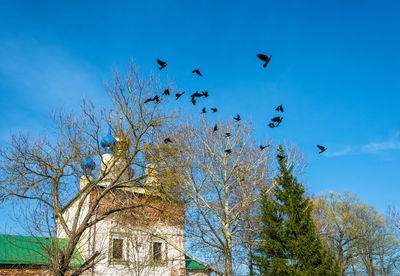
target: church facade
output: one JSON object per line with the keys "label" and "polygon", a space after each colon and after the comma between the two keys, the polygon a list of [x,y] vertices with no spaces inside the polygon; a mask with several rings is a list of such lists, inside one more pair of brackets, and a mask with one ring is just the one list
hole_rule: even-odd
{"label": "church facade", "polygon": [[[148,164],[146,171],[145,185],[133,185],[120,189],[108,194],[101,200],[94,217],[101,216],[110,208],[129,200],[137,203],[142,208],[112,214],[87,229],[80,240],[76,250],[76,255],[70,264],[73,272],[73,266],[78,266],[93,255],[97,255],[99,260],[91,269],[85,271],[83,275],[148,275],[161,276],[196,275],[209,275],[206,268],[187,258],[184,254],[185,247],[184,240],[185,207],[183,202],[165,200],[156,193],[149,192],[157,183],[153,173],[155,168]],[[38,238],[6,235],[0,235],[0,275],[50,275],[46,270],[46,258],[43,258],[41,251],[42,246],[36,245]],[[77,211],[85,212],[90,208],[91,203],[102,190],[107,188],[111,178],[106,177],[100,181],[85,200],[83,205],[79,206],[77,202],[69,207],[65,213],[66,222],[71,223]],[[110,133],[100,141],[103,148],[100,173],[112,165],[118,168],[118,162],[111,147],[118,142]],[[80,181],[80,190],[84,189],[94,177],[90,172],[96,167],[93,161],[89,156],[82,164],[85,172]],[[57,229],[58,243],[68,239],[61,227]],[[132,171],[126,170],[125,180],[131,177]],[[44,242],[48,242],[51,238],[41,238]],[[26,242],[27,246],[18,247],[22,243]]]}
{"label": "church facade", "polygon": [[[152,165],[148,165],[146,171],[146,179],[144,185],[130,185],[110,193],[100,201],[95,216],[100,216],[111,207],[118,207],[128,201],[144,207],[110,215],[87,230],[83,236],[78,247],[83,258],[88,259],[96,253],[100,253],[101,259],[87,274],[92,275],[153,275],[162,276],[186,275],[184,248],[184,233],[185,211],[183,202],[166,201],[155,192],[151,192],[157,184]],[[96,198],[98,193],[107,187],[113,174],[113,168],[117,169],[124,165],[122,161],[116,160],[113,148],[118,141],[110,133],[102,139],[101,144],[103,148],[100,174],[110,168],[108,176],[98,183],[96,188],[92,190],[83,208],[89,208],[92,200]],[[89,156],[83,163],[86,174],[81,177],[80,189],[84,189],[91,179],[90,171],[94,168],[94,163]],[[121,178],[128,182],[134,173],[128,169]],[[72,205],[67,212],[76,213],[77,205]]]}

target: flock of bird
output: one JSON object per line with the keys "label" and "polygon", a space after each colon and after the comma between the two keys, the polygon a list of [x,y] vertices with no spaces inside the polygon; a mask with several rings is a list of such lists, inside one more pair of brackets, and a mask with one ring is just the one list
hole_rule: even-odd
{"label": "flock of bird", "polygon": [[[207,90],[201,92],[197,91],[190,96],[190,102],[195,106],[197,102],[197,98],[206,98],[210,95]],[[267,125],[271,128],[279,127],[283,120],[283,116],[277,116],[272,118],[270,123]],[[263,67],[266,68],[271,59],[272,55],[257,54],[257,57],[264,62]],[[160,101],[160,96],[157,95],[153,97],[146,99],[144,103],[154,102],[159,103]],[[164,61],[157,59],[157,63],[160,65],[159,70],[164,69],[168,64]],[[283,105],[280,105],[274,109],[276,112],[284,113]],[[328,149],[321,145],[317,145],[320,154],[326,151]],[[192,74],[196,74],[201,77],[202,73],[200,72],[199,68],[192,70]],[[177,100],[186,93],[184,90],[183,92],[174,94]],[[169,96],[170,92],[167,87],[162,94],[162,96]],[[239,114],[232,118],[238,123],[241,119]],[[169,137],[164,139],[164,143],[168,144],[173,142]],[[270,146],[271,145],[260,145],[259,147],[261,151]],[[278,153],[277,157],[280,161],[284,160],[286,157],[279,154]],[[232,153],[232,149],[226,149],[225,152],[228,155]],[[218,126],[215,124],[212,131],[214,132],[218,131]],[[216,108],[211,108],[211,112],[215,113],[219,110]],[[201,112],[203,115],[207,112],[206,108],[204,107]],[[230,137],[232,133],[225,133],[225,137]]]}

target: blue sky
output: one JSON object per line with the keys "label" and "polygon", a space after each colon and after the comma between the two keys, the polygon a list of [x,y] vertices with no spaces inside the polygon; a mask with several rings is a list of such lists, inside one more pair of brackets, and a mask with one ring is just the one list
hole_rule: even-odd
{"label": "blue sky", "polygon": [[[161,78],[172,80],[175,87],[191,91],[207,89],[210,93],[209,106],[216,105],[219,109],[218,118],[227,119],[239,112],[243,118],[253,120],[259,140],[269,136],[276,142],[285,142],[297,145],[304,153],[309,163],[304,179],[308,189],[315,194],[329,190],[353,192],[383,212],[388,204],[399,205],[400,137],[400,35],[399,1],[124,1],[8,1],[0,0],[0,113],[2,120],[0,127],[0,142],[5,143],[11,133],[21,130],[37,134],[49,125],[51,111],[59,108],[78,109],[82,97],[88,97],[100,104],[106,104],[107,97],[104,91],[104,83],[110,80],[114,69],[125,70],[131,57],[145,74],[158,72],[155,58],[165,59],[170,64],[161,73]],[[284,121],[278,129],[269,129],[266,124],[275,113],[274,108],[280,104],[285,108]],[[268,68],[264,69],[255,55],[260,52],[273,55]],[[328,146],[326,154],[318,156],[316,144]],[[199,67],[205,76],[196,79],[190,72]],[[187,112],[199,112],[200,107],[194,108],[187,103]],[[2,208],[0,213],[4,221],[7,209]]]}

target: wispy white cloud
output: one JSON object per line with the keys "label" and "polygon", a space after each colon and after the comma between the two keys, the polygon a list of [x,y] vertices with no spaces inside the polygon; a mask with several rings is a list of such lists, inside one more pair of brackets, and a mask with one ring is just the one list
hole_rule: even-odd
{"label": "wispy white cloud", "polygon": [[352,153],[352,151],[353,151],[351,146],[347,146],[342,150],[331,152],[327,151],[325,155],[328,157],[334,157],[348,155]]}
{"label": "wispy white cloud", "polygon": [[399,136],[400,138],[400,132],[398,131],[387,140],[386,141],[378,142],[372,142],[365,145],[361,147],[361,151],[364,153],[376,154],[377,153],[388,150],[396,150],[400,149],[400,141]]}
{"label": "wispy white cloud", "polygon": [[375,142],[371,142],[364,145],[358,146],[345,146],[343,149],[331,152],[326,152],[326,157],[333,157],[350,155],[369,154],[377,154],[381,153],[385,151],[396,150],[400,150],[400,131],[397,131],[386,140],[382,141]]}

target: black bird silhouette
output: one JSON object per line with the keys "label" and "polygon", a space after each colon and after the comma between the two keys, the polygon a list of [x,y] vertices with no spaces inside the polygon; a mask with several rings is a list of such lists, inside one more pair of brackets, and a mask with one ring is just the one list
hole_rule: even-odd
{"label": "black bird silhouette", "polygon": [[161,70],[167,66],[167,63],[159,59],[157,59],[157,62],[161,67],[158,69]]}
{"label": "black bird silhouette", "polygon": [[206,99],[209,95],[209,94],[207,90],[203,91],[202,90],[202,94]]}
{"label": "black bird silhouette", "polygon": [[217,112],[217,108],[211,108],[212,112],[215,113]]}
{"label": "black bird silhouette", "polygon": [[156,101],[157,103],[161,100],[159,100],[159,96],[154,96],[153,98],[149,98],[144,101],[144,103],[147,103],[151,101]]}
{"label": "black bird silhouette", "polygon": [[238,113],[236,117],[233,117],[234,120],[238,122],[242,119],[241,118],[239,114]]}
{"label": "black bird silhouette", "polygon": [[268,145],[264,146],[262,145],[259,146],[260,150],[264,150],[266,148],[270,146]]}
{"label": "black bird silhouette", "polygon": [[323,146],[319,145],[316,146],[320,149],[319,155],[320,154],[327,150],[327,148]]}
{"label": "black bird silhouette", "polygon": [[277,154],[277,159],[280,161],[284,160],[286,157],[281,155],[282,154]]}
{"label": "black bird silhouette", "polygon": [[274,128],[275,126],[275,124],[274,123],[270,123],[267,125],[271,128]]}
{"label": "black bird silhouette", "polygon": [[231,135],[231,133],[227,132],[229,133],[225,133],[225,137],[230,137]]}
{"label": "black bird silhouette", "polygon": [[230,153],[231,155],[232,150],[231,149],[227,149],[226,148],[225,153],[229,155]]}
{"label": "black bird silhouette", "polygon": [[164,139],[164,143],[169,144],[167,143],[172,143],[172,141],[169,137]]}
{"label": "black bird silhouette", "polygon": [[275,110],[279,112],[283,112],[282,113],[284,112],[283,107],[282,105],[279,105]]}
{"label": "black bird silhouette", "polygon": [[263,64],[264,69],[266,66],[267,68],[268,63],[269,63],[272,56],[271,54],[269,57],[267,55],[261,54],[257,54],[257,57],[266,63]]}
{"label": "black bird silhouette", "polygon": [[170,95],[170,92],[168,88],[167,89],[166,88],[162,94],[163,95],[168,95],[166,96]]}
{"label": "black bird silhouette", "polygon": [[191,95],[191,97],[192,99],[196,97],[202,97],[203,95],[204,94],[198,93],[198,91],[195,92],[195,93]]}
{"label": "black bird silhouette", "polygon": [[191,101],[193,105],[196,105],[196,100],[197,99],[193,98],[189,101]]}
{"label": "black bird silhouette", "polygon": [[199,76],[203,76],[202,75],[198,68],[196,69],[195,69],[191,72],[194,73],[195,73],[199,75]]}
{"label": "black bird silhouette", "polygon": [[184,92],[180,93],[176,93],[175,97],[176,95],[176,99],[178,99],[184,94],[186,93]]}
{"label": "black bird silhouette", "polygon": [[216,131],[218,131],[218,127],[216,123],[213,129],[213,133]]}
{"label": "black bird silhouette", "polygon": [[278,127],[282,121],[283,117],[282,117],[276,116],[278,117],[274,117],[274,118],[270,120],[277,123],[276,127]]}
{"label": "black bird silhouette", "polygon": [[206,112],[206,108],[203,108],[202,110],[202,114],[205,114]]}

